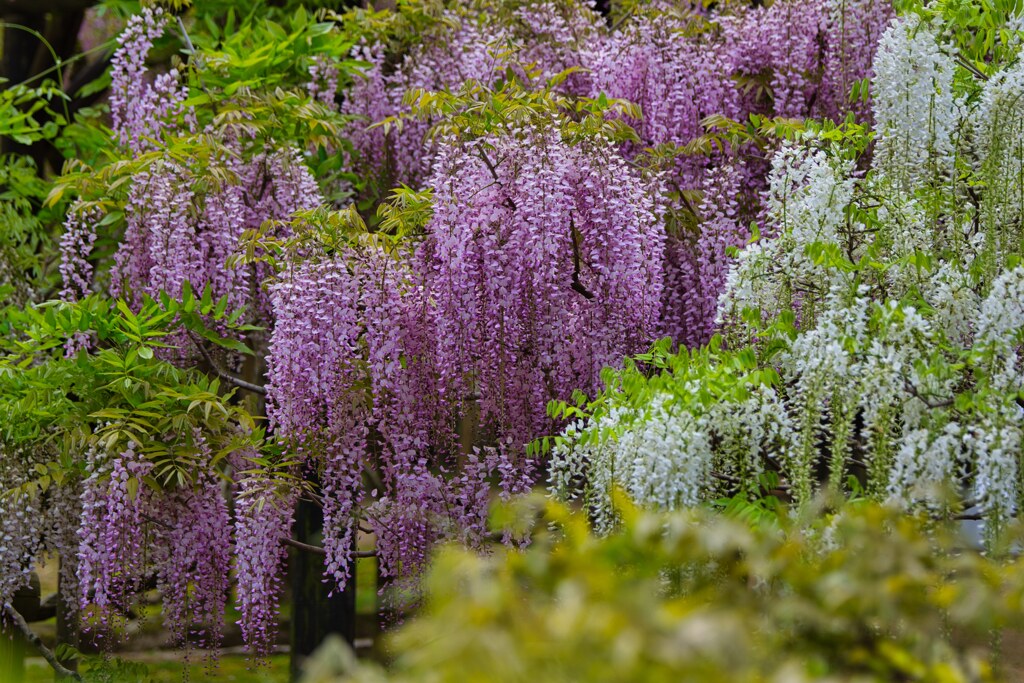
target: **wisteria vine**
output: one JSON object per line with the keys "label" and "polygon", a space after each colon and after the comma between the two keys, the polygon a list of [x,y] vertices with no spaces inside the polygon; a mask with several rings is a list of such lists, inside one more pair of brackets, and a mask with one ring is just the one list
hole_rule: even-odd
{"label": "wisteria vine", "polygon": [[[529,0],[481,12],[450,2],[411,45],[369,32],[350,44],[363,69],[350,83],[330,57],[312,57],[302,94],[345,116],[349,127],[328,152],[343,156],[363,223],[329,244],[310,240],[326,198],[311,170],[313,150],[282,145],[242,124],[223,127],[191,108],[187,72],[149,70],[146,58],[169,24],[169,14],[150,8],[128,22],[113,60],[110,105],[113,130],[124,157],[146,159],[120,186],[123,226],[110,264],[92,251],[109,202],[82,203],[69,212],[62,241],[63,298],[71,303],[103,290],[140,307],[146,299],[203,291],[267,330],[254,340],[266,370],[266,409],[272,440],[289,464],[283,476],[256,453],[223,459],[200,430],[155,435],[193,453],[194,477],[155,488],[146,482],[154,453],[135,442],[87,451],[87,473],[76,496],[78,602],[102,624],[116,621],[148,581],[162,589],[167,620],[178,642],[218,642],[233,562],[244,639],[258,654],[273,645],[282,562],[300,486],[317,487],[324,514],[325,579],[340,589],[349,581],[360,527],[374,534],[380,572],[398,578],[417,574],[440,539],[482,544],[493,485],[505,496],[529,490],[544,469],[525,444],[558,425],[546,412],[547,402],[599,389],[602,371],[667,334],[681,347],[699,346],[720,329],[719,296],[745,294],[733,255],[751,239],[755,219],[772,238],[796,240],[774,211],[783,169],[813,179],[834,169],[784,148],[772,165],[766,160],[779,146],[776,140],[724,140],[708,117],[742,126],[751,116],[874,120],[884,132],[876,157],[894,181],[917,178],[899,163],[898,149],[920,133],[898,116],[899,99],[879,88],[874,109],[848,97],[854,84],[891,76],[893,41],[923,39],[887,33],[876,59],[875,46],[893,12],[882,0],[780,0],[763,9],[724,3],[710,11],[654,2],[611,22],[586,2]],[[703,454],[681,469],[662,461],[651,471],[698,481],[711,471],[715,438],[749,451],[752,442],[724,432],[701,436],[678,426],[637,437],[630,449],[657,438]],[[203,339],[177,331],[159,352],[167,361],[229,375],[241,359],[226,353],[211,357]],[[397,238],[371,214],[401,184],[429,205],[421,221]],[[511,81],[536,108],[528,115],[493,116],[485,133],[436,125],[471,119]],[[746,425],[780,443],[792,436],[774,411],[780,397],[768,394],[739,413]],[[475,93],[452,108],[416,118],[413,94]],[[669,494],[638,483],[641,498],[672,506],[699,499],[699,485]],[[173,145],[202,138],[209,143],[203,159],[182,158]],[[801,295],[764,289],[751,295],[770,297],[772,306],[804,305]],[[26,528],[9,547],[36,551],[35,528]],[[609,98],[637,104],[632,117],[601,108]],[[88,336],[67,345],[69,356],[90,351]],[[709,413],[690,417],[697,432],[717,418]],[[632,134],[616,137],[609,121],[617,118]],[[677,415],[671,405],[658,403],[654,415]],[[1012,153],[991,162],[1012,166]],[[585,127],[603,116],[604,128]]]}

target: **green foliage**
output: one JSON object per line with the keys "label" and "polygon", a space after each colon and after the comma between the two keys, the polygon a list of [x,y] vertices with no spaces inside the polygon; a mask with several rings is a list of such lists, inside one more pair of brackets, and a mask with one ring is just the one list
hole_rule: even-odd
{"label": "green foliage", "polygon": [[[624,120],[638,119],[642,116],[637,106],[624,100],[609,98],[603,94],[596,98],[574,97],[559,93],[555,88],[576,69],[563,71],[542,84],[537,82],[540,71],[527,65],[524,80],[510,69],[505,79],[492,88],[475,81],[468,81],[456,92],[429,92],[413,88],[406,93],[403,103],[411,109],[405,116],[439,121],[431,128],[431,136],[471,140],[514,129],[525,124],[545,124],[552,121],[556,122],[567,140],[573,141],[601,135],[618,142],[639,141],[634,130]],[[378,123],[386,132],[392,126],[401,126],[402,117],[392,117]]]}
{"label": "green foliage", "polygon": [[[375,242],[379,235],[370,232],[363,219],[353,205],[339,211],[322,205],[316,209],[296,212],[291,219],[264,222],[258,229],[245,231],[241,237],[239,254],[229,259],[229,265],[263,263],[269,264],[275,273],[281,273],[294,263],[332,256],[343,252],[346,247]],[[387,235],[381,235],[388,244]]]}
{"label": "green foliage", "polygon": [[689,155],[705,155],[737,149],[750,144],[763,154],[772,154],[782,141],[792,141],[799,138],[820,140],[821,144],[852,160],[859,160],[869,148],[873,136],[867,126],[856,121],[852,111],[845,120],[837,123],[827,119],[820,121],[771,117],[751,113],[746,121],[737,121],[719,114],[708,116],[700,122],[707,132],[688,143],[680,152]]}
{"label": "green foliage", "polygon": [[410,235],[421,234],[433,215],[433,200],[432,191],[429,187],[419,191],[403,186],[392,190],[389,200],[379,205],[377,214],[379,219],[378,230],[383,233],[391,236],[396,241]]}
{"label": "green foliage", "polygon": [[[149,484],[154,488],[189,486],[196,472],[196,431],[214,448],[214,467],[230,453],[243,448],[258,447],[262,434],[248,410],[232,400],[232,391],[224,391],[219,380],[193,370],[181,369],[164,359],[171,335],[189,335],[237,352],[248,351],[243,344],[214,330],[243,331],[252,329],[237,323],[242,311],[226,312],[226,299],[214,302],[207,291],[197,299],[187,287],[182,302],[145,300],[139,311],[132,311],[124,301],[90,297],[75,303],[51,302],[22,309],[9,307],[0,316],[0,351],[0,418],[5,425],[4,444],[31,455],[40,476],[24,485],[29,489],[41,489],[83,472],[81,454],[91,449],[114,452],[132,442],[155,464]],[[88,335],[95,349],[65,357],[64,344],[80,335]]]}
{"label": "green foliage", "polygon": [[346,31],[352,35],[364,38],[368,44],[382,43],[388,46],[388,52],[393,55],[401,55],[414,46],[428,39],[436,32],[440,32],[456,27],[450,20],[444,17],[445,2],[441,0],[397,0],[394,9],[375,10],[370,2],[366,7],[357,6],[350,9],[342,15],[327,15],[333,20],[343,23]]}
{"label": "green foliage", "polygon": [[[323,20],[301,7],[289,12],[260,5],[249,6],[201,4],[192,16],[181,18],[166,33],[173,52],[184,51],[189,59],[184,65],[176,55],[171,61],[181,70],[189,93],[179,120],[165,127],[156,149],[140,156],[108,144],[113,135],[100,110],[90,110],[71,127],[65,148],[70,160],[50,193],[49,202],[74,194],[82,198],[85,207],[97,207],[109,216],[118,213],[132,179],[155,163],[168,160],[189,169],[196,194],[236,181],[221,161],[238,153],[227,141],[244,141],[244,154],[258,153],[267,148],[296,148],[307,152],[307,159],[326,196],[341,202],[345,197],[337,192],[347,143],[341,134],[346,120],[335,108],[312,99],[307,89],[312,64],[319,61],[337,74],[339,87],[347,84],[362,63],[348,57],[356,40],[336,22]],[[107,229],[115,233],[121,221],[112,221]],[[185,111],[198,125],[185,125]]]}
{"label": "green foliage", "polygon": [[[24,304],[46,292],[53,285],[53,225],[59,221],[59,212],[40,207],[48,191],[47,183],[39,177],[39,170],[31,157],[26,154],[11,153],[0,156],[0,280],[0,303]],[[67,97],[57,85],[48,80],[36,88],[21,84],[5,86],[5,79],[0,79],[0,106],[0,137],[28,146],[41,141],[53,141],[67,121],[55,103],[66,106]]]}
{"label": "green foliage", "polygon": [[1020,37],[1007,28],[1024,12],[1024,4],[1019,0],[937,0],[931,3],[920,0],[897,0],[893,3],[900,13],[915,12],[940,24],[951,37],[956,48],[958,61],[964,69],[958,76],[956,84],[969,93],[973,88],[973,81],[984,80],[1012,62],[1020,52]]}
{"label": "green foliage", "polygon": [[[575,396],[571,402],[553,400],[548,407],[548,415],[557,420],[589,418],[596,422],[611,412],[623,407],[635,410],[620,426],[626,429],[632,419],[644,419],[643,409],[654,397],[668,394],[682,406],[700,411],[725,402],[742,402],[759,389],[780,386],[780,379],[776,370],[767,363],[781,347],[775,343],[758,347],[724,348],[721,336],[715,336],[705,347],[674,350],[672,340],[666,337],[653,345],[650,351],[625,360],[622,369],[605,368],[602,377],[606,389],[588,403],[582,395]],[[614,432],[584,432],[577,443],[588,444],[607,438],[615,438]],[[556,437],[552,444],[562,444],[562,437]]]}
{"label": "green foliage", "polygon": [[13,155],[0,155],[0,224],[3,228],[0,232],[0,302],[23,304],[36,297],[52,285],[53,236],[51,226],[55,221],[57,211],[42,210],[41,205],[48,188],[47,184],[38,177],[36,167],[29,156]]}
{"label": "green foliage", "polygon": [[[188,104],[199,107],[201,113],[225,116],[225,112],[237,110],[239,106],[231,99],[238,93],[272,93],[279,88],[296,92],[301,90],[310,77],[309,68],[315,59],[327,59],[337,69],[343,86],[360,63],[347,58],[355,41],[331,21],[320,21],[315,15],[300,7],[290,15],[266,14],[263,7],[251,6],[247,15],[240,16],[233,7],[222,18],[207,14],[196,17],[195,34],[192,38],[196,50],[189,65],[196,80],[191,83],[194,89]],[[337,115],[324,111],[329,121]],[[295,118],[302,121],[302,113],[295,113]]]}
{"label": "green foliage", "polygon": [[[47,81],[35,88],[19,84],[13,84],[0,91],[0,137],[7,137],[23,145],[29,145],[39,140],[52,139],[67,122],[62,115],[53,110],[54,99],[63,105],[68,98],[56,83]],[[6,84],[7,79],[0,78],[0,85]]]}
{"label": "green foliage", "polygon": [[988,643],[992,631],[1021,625],[1024,572],[1020,559],[1004,563],[961,549],[962,543],[952,529],[868,503],[849,507],[805,530],[783,516],[775,526],[752,526],[699,511],[665,514],[641,512],[620,498],[624,524],[613,535],[593,536],[585,517],[552,502],[533,501],[505,511],[498,521],[518,525],[540,511],[529,549],[499,548],[487,557],[450,547],[439,555],[427,580],[428,595],[424,611],[390,639],[396,657],[387,675],[373,665],[360,665],[346,678],[332,677],[327,662],[353,665],[335,652],[321,652],[306,683],[334,681],[793,681],[1000,681]]}

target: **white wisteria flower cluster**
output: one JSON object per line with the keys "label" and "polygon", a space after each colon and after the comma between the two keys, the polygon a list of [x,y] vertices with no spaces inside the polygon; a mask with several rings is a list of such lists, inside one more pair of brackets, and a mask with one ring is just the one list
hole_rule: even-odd
{"label": "white wisteria flower cluster", "polygon": [[[672,391],[656,391],[645,405],[634,410],[620,405],[588,423],[577,422],[564,431],[562,442],[554,448],[551,472],[552,490],[564,498],[581,498],[593,512],[596,528],[609,531],[616,523],[613,490],[618,485],[638,504],[669,510],[696,505],[715,490],[715,477],[728,481],[755,481],[766,460],[777,457],[787,462],[793,459],[786,447],[795,440],[783,406],[773,389],[764,386],[742,401],[700,401],[701,388],[691,380]],[[591,438],[579,439],[586,432]]]}
{"label": "white wisteria flower cluster", "polygon": [[983,160],[982,168],[985,191],[980,213],[980,221],[984,228],[986,254],[993,267],[998,268],[1005,264],[1004,256],[1020,252],[1024,236],[1024,192],[1021,180],[1024,175],[1024,60],[998,73],[985,84],[977,111],[977,156]]}
{"label": "white wisteria flower cluster", "polygon": [[767,197],[768,223],[776,236],[753,243],[740,253],[736,264],[728,274],[726,287],[719,306],[719,321],[736,317],[745,308],[757,308],[765,316],[773,316],[790,307],[799,305],[806,293],[821,286],[823,273],[805,248],[813,243],[836,243],[839,228],[844,221],[843,211],[852,199],[854,187],[850,162],[830,158],[823,150],[810,148],[807,143],[784,143],[773,159]]}
{"label": "white wisteria flower cluster", "polygon": [[1024,62],[1009,65],[986,80],[966,81],[971,92],[959,92],[953,50],[927,20],[911,14],[894,20],[883,38],[874,67],[874,145],[870,169],[860,170],[842,136],[864,133],[824,127],[782,143],[773,159],[760,239],[745,247],[732,267],[717,312],[721,335],[701,349],[671,353],[666,343],[617,374],[589,407],[589,418],[579,419],[562,434],[554,451],[552,490],[561,497],[582,497],[602,527],[615,523],[612,490],[620,486],[640,503],[668,509],[729,496],[783,495],[800,506],[825,488],[835,493],[862,491],[871,496],[951,514],[976,505],[994,530],[1024,504],[1021,461],[1024,438],[1024,283]]}
{"label": "white wisteria flower cluster", "polygon": [[935,30],[914,13],[894,19],[880,41],[873,67],[874,116],[879,135],[876,151],[876,168],[908,187],[923,181],[930,181],[947,176],[952,172],[962,105],[953,92],[955,64],[949,50],[939,44]]}

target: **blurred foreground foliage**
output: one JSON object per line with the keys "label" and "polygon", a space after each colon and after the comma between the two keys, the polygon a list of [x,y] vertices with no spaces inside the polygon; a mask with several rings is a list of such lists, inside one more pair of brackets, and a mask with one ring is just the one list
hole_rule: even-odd
{"label": "blurred foreground foliage", "polygon": [[498,548],[489,557],[452,547],[440,552],[427,579],[427,601],[422,613],[391,637],[395,660],[386,672],[373,664],[357,663],[338,641],[325,645],[307,671],[306,683],[430,681],[702,681],[1005,681],[996,650],[997,634],[1021,626],[1024,573],[1019,559],[998,560],[973,551],[953,526],[868,503],[847,505],[839,513],[822,515],[808,526],[806,518],[753,526],[704,510],[670,513],[643,512],[620,499],[622,525],[606,537],[592,534],[585,516],[551,500],[531,499],[498,513],[499,526],[535,518],[533,542],[527,549]]}

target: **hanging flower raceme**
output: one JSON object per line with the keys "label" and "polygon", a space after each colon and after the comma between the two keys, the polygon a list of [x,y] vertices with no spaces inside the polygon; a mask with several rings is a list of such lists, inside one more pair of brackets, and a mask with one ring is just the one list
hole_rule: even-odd
{"label": "hanging flower raceme", "polygon": [[[604,17],[588,2],[557,0],[528,0],[514,9],[505,43],[516,46],[516,69],[528,68],[535,72],[533,78],[542,83],[571,70],[559,87],[559,91],[578,95],[587,95],[595,89],[591,78],[596,74],[589,68],[590,54],[605,44],[607,31]],[[495,47],[501,49],[501,43],[494,40]]]}
{"label": "hanging flower raceme", "polygon": [[841,120],[852,107],[863,118],[867,113],[862,104],[850,103],[851,90],[855,83],[871,76],[872,61],[877,43],[893,13],[891,4],[885,0],[814,0],[810,2],[785,0],[749,10],[723,20],[730,46],[730,60],[735,74],[750,85],[744,89],[744,109],[751,111],[766,111],[778,116],[797,118],[818,116]]}
{"label": "hanging flower raceme", "polygon": [[985,84],[978,113],[978,152],[985,162],[982,168],[986,190],[981,210],[985,228],[987,259],[994,267],[1002,266],[1010,255],[1024,255],[1024,232],[1021,227],[1024,216],[1024,124],[1024,61],[998,73]]}
{"label": "hanging flower raceme", "polygon": [[258,229],[265,221],[288,218],[293,212],[315,208],[323,201],[317,185],[297,152],[270,150],[253,154],[244,154],[239,142],[228,144],[234,153],[221,159],[217,164],[233,181],[211,191],[199,193],[191,186],[196,179],[181,165],[169,160],[158,163],[135,178],[125,211],[127,225],[124,238],[115,258],[116,265],[112,277],[112,293],[118,295],[131,292],[137,300],[144,294],[155,296],[162,291],[179,298],[186,280],[196,292],[209,285],[215,298],[227,296],[229,308],[237,309],[250,304],[261,314],[269,310],[254,282],[266,276],[265,265],[257,265],[255,274],[248,265],[229,265],[229,258],[239,252],[239,240],[244,231]]}
{"label": "hanging flower raceme", "polygon": [[121,145],[139,154],[158,147],[160,133],[176,115],[181,114],[186,92],[178,84],[178,73],[174,70],[149,78],[146,60],[153,43],[163,35],[170,18],[160,7],[143,8],[140,14],[132,16],[118,39],[119,46],[112,59],[111,82],[111,111],[114,129]]}
{"label": "hanging flower raceme", "polygon": [[746,110],[761,112],[766,111],[763,94],[769,95],[770,107],[767,111],[783,117],[801,117],[809,113],[816,90],[815,85],[821,71],[820,57],[824,2],[820,0],[804,1],[783,0],[768,7],[759,7],[726,21],[731,47],[731,60],[736,73],[752,80],[756,87],[749,88],[745,103]]}
{"label": "hanging flower raceme", "polygon": [[271,289],[271,304],[276,322],[270,344],[270,365],[268,373],[268,413],[278,434],[300,442],[316,438],[322,429],[336,436],[345,433],[353,423],[353,412],[366,408],[351,399],[358,391],[360,349],[359,280],[349,276],[344,259],[299,264]]}
{"label": "hanging flower raceme", "polygon": [[[42,547],[44,519],[40,510],[42,501],[37,496],[18,489],[30,479],[27,473],[17,472],[7,462],[0,468],[5,480],[12,489],[0,497],[0,607],[9,604],[18,590],[28,585],[34,558]],[[12,454],[5,448],[2,454],[4,460],[15,459],[22,454]]]}
{"label": "hanging flower raceme", "polygon": [[874,63],[873,109],[877,133],[875,155],[877,168],[904,189],[923,181],[941,181],[951,176],[956,143],[955,132],[960,114],[960,105],[953,91],[954,60],[947,50],[939,45],[935,30],[914,13],[893,20],[881,38]]}
{"label": "hanging flower raceme", "polygon": [[240,616],[239,623],[245,643],[257,657],[267,656],[276,642],[279,603],[284,581],[284,567],[288,551],[282,540],[291,536],[296,498],[294,489],[280,487],[274,479],[257,470],[251,471],[240,463],[244,473],[240,476],[234,510],[235,563],[237,586],[237,603]]}
{"label": "hanging flower raceme", "polygon": [[[100,219],[99,212],[94,210],[85,210],[77,206],[70,209],[65,222],[65,231],[61,238],[60,245],[61,262],[59,268],[63,285],[60,294],[62,300],[71,302],[76,301],[92,293],[94,268],[89,259],[96,239],[96,225]],[[68,356],[73,356],[79,349],[88,348],[89,336],[84,332],[76,332],[67,342],[65,348]]]}
{"label": "hanging flower raceme", "polygon": [[89,461],[90,473],[84,484],[78,531],[77,566],[79,604],[84,614],[98,618],[100,638],[108,635],[107,629],[119,627],[154,574],[163,598],[164,621],[180,645],[218,646],[221,638],[232,554],[231,521],[221,484],[210,468],[211,451],[202,433],[196,429],[191,438],[198,473],[196,481],[158,492],[143,482],[153,471],[153,464],[132,441],[113,456],[90,450]]}
{"label": "hanging flower raceme", "polygon": [[745,246],[750,236],[749,229],[745,228],[740,200],[749,181],[743,161],[737,158],[709,170],[702,184],[703,196],[699,207],[700,219],[697,235],[669,236],[667,244],[661,330],[681,345],[692,347],[706,343],[716,329],[718,302],[733,260],[731,250]]}
{"label": "hanging flower raceme", "polygon": [[401,127],[373,125],[409,112],[409,107],[402,103],[406,93],[413,90],[456,90],[470,79],[485,84],[492,84],[505,66],[505,61],[496,55],[507,36],[507,29],[498,23],[487,21],[485,16],[474,19],[449,10],[432,30],[403,57],[401,64],[393,67],[387,63],[387,54],[383,45],[361,45],[353,49],[353,56],[369,65],[348,91],[340,111],[355,118],[346,133],[355,151],[357,164],[374,174],[378,191],[382,194],[401,183],[416,187],[429,175],[432,152],[427,136],[430,126],[426,121],[403,119]]}
{"label": "hanging flower raceme", "polygon": [[229,589],[229,574],[233,553],[231,520],[221,483],[211,468],[212,451],[201,431],[197,429],[191,434],[195,460],[196,481],[190,486],[167,493],[156,501],[154,506],[161,524],[155,525],[156,545],[153,551],[155,565],[157,569],[157,585],[163,597],[164,622],[179,644],[187,645],[195,641],[202,647],[217,647],[221,641],[225,608]]}
{"label": "hanging flower raceme", "polygon": [[303,262],[284,274],[271,290],[276,323],[270,342],[268,412],[277,435],[295,454],[304,456],[323,488],[325,575],[343,589],[351,572],[364,470],[377,467],[384,487],[373,492],[371,508],[365,514],[371,527],[377,529],[377,548],[384,574],[413,573],[448,523],[452,484],[442,470],[456,439],[437,391],[433,361],[435,339],[422,290],[408,270],[408,256],[401,260],[372,245],[350,247],[328,259]]}
{"label": "hanging flower raceme", "polygon": [[160,545],[154,552],[159,587],[163,600],[164,623],[177,642],[182,645],[196,644],[201,647],[216,648],[221,642],[225,609],[228,597],[231,560],[234,553],[231,521],[220,481],[207,470],[193,488],[166,496],[159,506],[163,523],[154,530],[160,537]]}
{"label": "hanging flower raceme", "polygon": [[1002,274],[994,283],[988,296],[982,304],[977,322],[977,344],[992,358],[988,367],[990,379],[998,389],[1010,394],[1024,389],[1024,380],[1019,372],[1024,358],[1020,344],[1024,339],[1024,268],[1019,266]]}
{"label": "hanging flower raceme", "polygon": [[65,224],[65,232],[60,241],[61,261],[59,268],[63,283],[61,298],[66,301],[76,301],[92,292],[93,265],[88,261],[96,238],[95,224],[100,218],[95,211],[87,211],[79,209],[72,209]]}
{"label": "hanging flower raceme", "polygon": [[824,54],[822,64],[821,82],[813,109],[813,115],[840,121],[847,111],[854,111],[858,121],[869,122],[871,115],[870,105],[865,100],[866,88],[858,88],[859,97],[852,99],[854,84],[873,77],[873,63],[879,42],[894,14],[890,0],[831,0],[824,5]]}
{"label": "hanging flower raceme", "polygon": [[[713,114],[734,118],[741,115],[741,98],[734,82],[724,33],[705,13],[681,13],[652,5],[650,11],[621,27],[588,56],[595,97],[604,92],[639,104],[644,116],[634,124],[641,141],[640,149],[668,143],[683,148],[705,133],[702,121]],[[725,246],[738,246],[744,242],[743,216],[737,211],[742,195],[756,192],[758,179],[736,172],[744,168],[742,160],[715,153],[710,159],[700,155],[678,157],[666,176],[666,187],[674,189],[673,211],[688,211],[682,193],[704,191],[697,230],[669,236],[666,242],[661,332],[688,346],[698,344],[708,336],[714,321],[713,308],[721,285],[718,273],[726,262]]]}
{"label": "hanging flower raceme", "polygon": [[137,451],[135,442],[128,442],[123,451],[107,454],[95,450],[89,451],[89,474],[82,493],[82,513],[79,529],[78,571],[81,609],[87,614],[94,614],[103,627],[115,625],[132,603],[143,585],[150,552],[147,540],[150,536],[147,517],[152,509],[149,490],[141,482],[153,465]]}
{"label": "hanging flower raceme", "polygon": [[611,144],[598,139],[570,146],[553,127],[529,126],[492,139],[442,145],[430,183],[436,200],[421,265],[436,305],[439,373],[449,402],[479,401],[481,420],[504,434],[537,435],[546,423],[543,407],[550,398],[568,395],[574,388],[592,388],[601,368],[646,345],[654,337],[660,308],[664,230],[657,203],[642,180],[632,171]]}
{"label": "hanging flower raceme", "polygon": [[447,540],[475,548],[484,546],[489,530],[487,522],[492,493],[491,479],[497,477],[502,497],[528,492],[535,479],[537,463],[522,456],[521,448],[514,446],[509,438],[496,446],[477,449],[463,456],[446,458],[447,464],[438,465],[422,457],[418,462],[388,472],[392,483],[365,511],[368,526],[377,540],[377,557],[380,575],[400,581],[415,581],[426,566],[437,543]]}
{"label": "hanging flower raceme", "polygon": [[323,465],[319,475],[324,495],[324,523],[328,573],[342,588],[347,581],[353,544],[353,510],[367,456],[366,442],[371,411],[361,344],[362,327],[361,277],[350,272],[343,254],[339,258],[299,264],[271,289],[271,306],[276,323],[269,344],[268,414],[276,434],[295,454],[320,458]]}
{"label": "hanging flower raceme", "polygon": [[[644,146],[670,143],[684,148],[705,134],[704,120],[713,114],[741,120],[753,112],[793,117],[820,115],[841,119],[852,105],[848,103],[851,85],[869,74],[875,43],[891,12],[886,2],[777,2],[767,8],[726,12],[684,12],[655,5],[625,24],[588,55],[595,96],[602,91],[640,104],[644,116],[635,126]],[[714,330],[715,308],[730,262],[729,248],[743,246],[749,235],[745,226],[758,216],[759,195],[763,192],[768,169],[752,149],[741,145],[727,154],[680,156],[665,180],[674,191],[673,212],[694,213],[697,224],[669,237],[665,258],[665,294],[662,330],[682,344],[693,346],[707,340]],[[700,197],[698,207],[684,202],[685,192]]]}
{"label": "hanging flower raceme", "polygon": [[[731,76],[732,70],[723,35],[709,19],[701,14],[679,15],[674,13],[654,11],[626,24],[588,54],[587,68],[591,71],[592,89],[591,96],[596,97],[601,93],[640,105],[643,117],[634,124],[643,146],[672,143],[683,147],[705,132],[700,122],[714,114],[729,117],[740,117],[740,95]],[[707,160],[690,158],[680,160],[680,186],[686,188],[699,187]]]}
{"label": "hanging flower raceme", "polygon": [[310,80],[307,86],[308,91],[311,97],[326,105],[333,106],[337,95],[338,87],[338,70],[331,60],[319,54],[312,62],[309,67]]}
{"label": "hanging flower raceme", "polygon": [[[78,535],[81,509],[78,486],[69,482],[42,487],[38,485],[38,471],[33,468],[16,474],[19,465],[31,463],[32,458],[23,453],[13,453],[5,449],[1,457],[20,460],[14,467],[0,467],[0,474],[9,489],[0,496],[0,608],[13,603],[17,592],[30,587],[33,573],[38,568],[37,559],[42,556],[59,557],[58,588],[68,622],[73,624],[78,616],[79,595],[76,557],[79,547]],[[8,615],[0,613],[0,623],[7,624]]]}
{"label": "hanging flower raceme", "polygon": [[849,162],[828,156],[824,151],[786,143],[773,159],[766,198],[767,210],[766,232],[772,238],[759,240],[743,251],[728,272],[718,311],[719,321],[740,319],[746,309],[758,310],[766,319],[790,308],[804,309],[809,317],[831,285],[828,278],[845,279],[844,273],[821,268],[809,252],[815,244],[839,242],[838,231],[844,223],[844,211],[853,196],[854,183]]}

